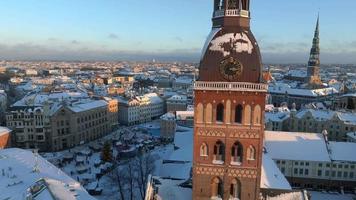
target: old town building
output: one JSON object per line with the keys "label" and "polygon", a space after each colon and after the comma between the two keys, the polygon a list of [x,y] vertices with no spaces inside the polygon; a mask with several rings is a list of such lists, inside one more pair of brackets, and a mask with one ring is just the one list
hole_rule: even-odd
{"label": "old town building", "polygon": [[259,199],[261,174],[262,154],[264,126],[264,115],[265,99],[267,91],[267,85],[261,83],[262,72],[261,57],[258,45],[250,29],[250,0],[239,1],[233,0],[226,1],[214,0],[213,28],[204,47],[199,73],[199,78],[195,85],[195,114],[193,166],[193,199],[201,200],[210,199],[231,199],[254,200]]}
{"label": "old town building", "polygon": [[65,149],[97,139],[111,132],[117,124],[118,116],[118,105],[117,100],[113,100],[109,98],[98,100],[80,97],[66,93],[54,93],[52,94],[40,94],[30,95],[17,102],[12,106],[10,111],[6,113],[6,120],[7,126],[13,130],[13,135],[12,139],[14,146],[22,148],[38,149],[41,151],[57,151]]}

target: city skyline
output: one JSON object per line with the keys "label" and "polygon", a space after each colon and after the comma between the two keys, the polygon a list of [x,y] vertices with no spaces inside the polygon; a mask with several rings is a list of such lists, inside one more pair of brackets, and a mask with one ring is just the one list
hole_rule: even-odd
{"label": "city skyline", "polygon": [[[7,28],[0,29],[0,59],[33,60],[149,60],[154,59],[166,61],[189,61],[198,62],[202,46],[211,27],[210,23],[212,11],[211,3],[203,3],[207,0],[158,1],[152,2],[147,0],[123,1],[99,1],[95,0],[85,1],[80,0],[73,2],[58,0],[48,2],[31,0],[26,2],[12,1],[4,1],[0,11],[1,20],[0,25]],[[356,18],[356,14],[352,10],[356,3],[350,0],[345,1],[341,4],[331,0],[321,1],[316,0],[297,2],[284,2],[277,0],[270,2],[260,0],[252,2],[252,30],[255,34],[261,48],[264,63],[307,63],[318,11],[320,11],[321,63],[355,63],[356,43],[355,28],[349,25]]]}

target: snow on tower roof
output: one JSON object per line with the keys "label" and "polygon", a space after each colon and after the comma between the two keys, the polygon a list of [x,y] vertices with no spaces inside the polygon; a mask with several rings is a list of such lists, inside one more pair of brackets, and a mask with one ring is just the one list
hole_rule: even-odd
{"label": "snow on tower roof", "polygon": [[288,160],[316,161],[323,162],[330,162],[330,159],[325,141],[322,134],[305,133],[279,132],[265,131],[265,146],[271,158],[275,159]]}
{"label": "snow on tower roof", "polygon": [[[48,200],[52,199],[63,200],[69,200],[73,199],[82,200],[96,200],[91,196],[90,196],[82,186],[59,169],[44,159],[40,155],[36,160],[36,156],[30,151],[15,148],[11,149],[5,149],[0,151],[0,199],[24,199],[26,196],[29,188],[35,185],[44,186],[44,190],[35,198],[39,200]],[[33,172],[36,164],[37,159],[37,172]]]}

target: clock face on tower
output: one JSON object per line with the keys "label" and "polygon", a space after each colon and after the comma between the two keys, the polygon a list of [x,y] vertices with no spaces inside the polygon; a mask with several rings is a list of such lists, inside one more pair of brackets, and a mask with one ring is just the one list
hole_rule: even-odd
{"label": "clock face on tower", "polygon": [[227,80],[229,81],[233,81],[238,79],[242,73],[243,67],[241,63],[237,60],[232,57],[228,57],[221,61],[220,66],[220,72],[223,77]]}

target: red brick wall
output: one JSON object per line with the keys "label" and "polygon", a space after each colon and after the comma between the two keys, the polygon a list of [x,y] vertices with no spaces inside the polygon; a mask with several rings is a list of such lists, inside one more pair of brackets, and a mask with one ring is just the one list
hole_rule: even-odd
{"label": "red brick wall", "polygon": [[[245,92],[234,92],[200,91],[195,91],[195,108],[200,103],[204,103],[204,108],[208,102],[213,105],[213,123],[209,124],[204,123],[200,124],[195,121],[194,134],[194,152],[193,175],[193,200],[208,200],[211,196],[211,182],[214,177],[219,177],[223,182],[224,200],[229,198],[229,188],[233,178],[237,178],[241,183],[241,200],[257,200],[259,196],[261,173],[263,139],[264,135],[264,119],[265,93]],[[237,125],[233,123],[227,124],[218,124],[214,122],[216,113],[214,109],[216,109],[216,105],[227,100],[231,100],[231,106],[232,110],[231,114],[232,120],[234,117],[234,108],[239,104],[252,106],[261,105],[261,123],[259,126],[253,125]],[[234,166],[230,165],[230,157],[231,147],[238,140],[244,147],[242,166]],[[225,154],[225,163],[222,165],[216,165],[212,164],[213,156],[213,146],[218,140],[222,141],[226,145]],[[253,145],[256,150],[257,156],[256,160],[250,161],[246,159],[246,149],[249,145]],[[200,145],[205,142],[209,147],[209,157],[200,157]],[[224,133],[225,136],[200,135],[201,131],[212,133]],[[241,134],[241,137],[232,137],[230,133],[236,133]],[[250,137],[249,134],[257,135],[257,137]],[[195,120],[198,118],[195,115]],[[232,171],[233,175],[229,172]]]}

